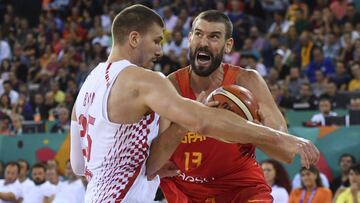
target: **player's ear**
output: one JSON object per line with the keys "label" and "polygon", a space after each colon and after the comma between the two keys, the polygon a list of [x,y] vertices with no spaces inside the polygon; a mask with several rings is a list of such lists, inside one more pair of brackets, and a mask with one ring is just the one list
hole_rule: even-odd
{"label": "player's ear", "polygon": [[188,40],[190,41],[191,40],[192,32],[191,30],[188,34]]}
{"label": "player's ear", "polygon": [[225,46],[225,53],[228,54],[232,51],[232,49],[234,42],[233,38],[229,37],[231,38],[226,39]]}
{"label": "player's ear", "polygon": [[140,41],[141,35],[140,37],[140,33],[136,31],[133,31],[129,33],[129,43],[131,47],[136,48],[138,45]]}

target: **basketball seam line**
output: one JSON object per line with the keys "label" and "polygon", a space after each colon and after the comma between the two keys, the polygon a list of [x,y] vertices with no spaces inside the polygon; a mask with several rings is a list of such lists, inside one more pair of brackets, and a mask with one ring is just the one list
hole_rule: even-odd
{"label": "basketball seam line", "polygon": [[244,113],[247,118],[247,120],[252,121],[255,119],[253,117],[247,106],[238,98],[233,94],[230,92],[224,89],[223,88],[223,92],[218,92],[215,94],[220,94],[225,96],[227,97],[240,107],[241,109]]}

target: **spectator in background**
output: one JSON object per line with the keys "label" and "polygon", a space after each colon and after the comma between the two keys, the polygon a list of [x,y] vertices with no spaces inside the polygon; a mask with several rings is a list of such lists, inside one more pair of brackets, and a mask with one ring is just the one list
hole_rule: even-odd
{"label": "spectator in background", "polygon": [[269,39],[269,41],[265,43],[265,46],[261,54],[263,58],[263,62],[266,67],[272,67],[274,63],[274,56],[276,52],[280,47],[281,43],[280,42],[280,36],[277,34],[270,34]]}
{"label": "spectator in background", "polygon": [[17,162],[10,162],[6,165],[5,170],[4,179],[0,180],[0,200],[1,202],[12,203],[16,203],[16,201],[20,198],[21,194],[21,187],[19,182],[17,179],[19,174],[20,168]]}
{"label": "spectator in background", "polygon": [[67,161],[66,164],[65,175],[68,179],[62,183],[58,191],[55,195],[55,197],[52,203],[60,203],[69,202],[84,203],[85,189],[84,185],[81,179],[78,178],[74,173],[71,167],[70,161]]}
{"label": "spectator in background", "polygon": [[310,83],[302,83],[300,87],[299,94],[294,97],[293,107],[292,108],[296,110],[315,110],[317,106],[318,102],[317,99],[312,92],[312,89]]}
{"label": "spectator in background", "polygon": [[359,24],[360,20],[360,15],[356,10],[354,3],[348,3],[346,8],[346,12],[344,16],[341,21],[343,22],[341,23],[350,22],[353,26],[354,28],[358,22]]}
{"label": "spectator in background", "polygon": [[23,202],[21,203],[33,203],[37,202],[41,203],[42,202],[50,201],[50,197],[54,194],[55,187],[49,183],[46,179],[46,167],[42,164],[37,163],[32,166],[32,172],[31,170],[32,175],[32,179],[35,185],[29,189],[26,193],[23,194]]}
{"label": "spectator in background", "polygon": [[55,193],[58,192],[62,184],[61,180],[60,182],[60,177],[59,173],[58,168],[53,166],[54,165],[49,165],[51,166],[47,166],[46,175],[46,180],[55,187]]}
{"label": "spectator in background", "polygon": [[37,92],[39,93],[35,93],[32,104],[34,111],[34,116],[33,114],[34,120],[35,121],[39,121],[48,119],[49,113],[46,107],[45,108],[44,97],[41,93]]}
{"label": "spectator in background", "polygon": [[360,64],[358,63],[353,63],[355,64],[351,65],[351,70],[353,77],[353,79],[351,79],[348,85],[348,91],[356,91],[360,90]]}
{"label": "spectator in background", "polygon": [[11,62],[8,58],[4,58],[6,59],[3,59],[1,63],[0,70],[1,76],[0,74],[1,89],[3,89],[2,85],[3,81],[5,81],[9,79],[9,75],[11,71]]}
{"label": "spectator in background", "polygon": [[250,69],[255,69],[261,76],[265,77],[267,74],[267,70],[263,63],[261,63],[260,59],[253,54],[251,53],[242,57],[248,58],[247,59],[247,67],[244,67]]}
{"label": "spectator in background", "polygon": [[26,100],[26,96],[24,95],[20,95],[18,102],[14,105],[13,109],[13,113],[18,115],[22,117],[21,119],[28,120],[33,120],[33,115],[34,113],[32,107]]}
{"label": "spectator in background", "polygon": [[13,127],[12,132],[13,130],[12,134],[15,135],[22,135],[23,131],[23,128],[22,124],[23,120],[21,116],[17,114],[13,114],[11,115],[12,127]]}
{"label": "spectator in background", "polygon": [[0,98],[0,110],[4,113],[8,115],[10,115],[12,111],[12,109],[11,100],[9,96],[5,94],[2,94]]}
{"label": "spectator in background", "polygon": [[57,121],[55,125],[51,128],[51,132],[54,133],[67,133],[69,132],[70,124],[69,115],[69,111],[67,108],[63,107],[58,107],[60,108],[56,109],[57,119]]}
{"label": "spectator in background", "polygon": [[314,45],[311,37],[311,33],[307,31],[303,31],[300,36],[300,41],[299,39],[300,44],[299,45],[300,47],[296,49],[299,49],[298,53],[296,53],[299,57],[300,55],[300,63],[303,71],[304,70],[309,66],[311,60],[311,56],[312,50]]}
{"label": "spectator in background", "polygon": [[349,187],[341,188],[338,190],[336,195],[334,198],[334,202],[337,203],[353,203],[360,202],[360,164],[356,164],[356,165],[351,166],[349,170],[349,179],[350,185]]}
{"label": "spectator in background", "polygon": [[10,81],[8,80],[3,82],[4,93],[2,94],[8,95],[10,99],[11,105],[15,105],[18,101],[19,96],[18,92],[14,90],[12,85]]}
{"label": "spectator in background", "polygon": [[332,106],[334,109],[339,108],[346,108],[348,104],[348,100],[341,95],[339,95],[336,83],[334,81],[330,80],[326,85],[325,90],[325,94],[329,97],[332,102]]}
{"label": "spectator in background", "polygon": [[349,177],[350,167],[356,163],[356,160],[354,156],[350,154],[346,153],[343,153],[339,158],[338,163],[340,167],[340,175],[334,178],[330,185],[330,188],[334,195],[338,189],[344,187],[348,187],[350,186]]}
{"label": "spectator in background", "polygon": [[172,34],[172,38],[170,42],[169,42],[163,46],[163,50],[164,54],[166,54],[171,58],[174,60],[180,58],[183,53],[187,53],[188,45],[188,41],[185,37],[184,39],[182,32],[179,30],[174,30]]}
{"label": "spectator in background", "polygon": [[51,84],[51,90],[53,94],[54,100],[57,104],[63,104],[65,101],[65,93],[61,90],[59,86],[59,82],[57,81],[52,81]]}
{"label": "spectator in background", "polygon": [[21,186],[21,190],[22,194],[20,200],[21,198],[21,202],[23,198],[23,194],[27,192],[35,185],[33,181],[28,178],[28,176],[30,168],[29,164],[26,160],[22,159],[21,159],[17,161],[18,165],[19,163],[20,171],[18,179]]}
{"label": "spectator in background", "polygon": [[339,21],[345,16],[347,4],[348,4],[348,0],[335,0],[337,1],[333,1],[330,5],[330,7],[329,5],[331,11],[335,14],[336,19]]}
{"label": "spectator in background", "polygon": [[272,187],[272,191],[271,194],[274,198],[273,203],[287,203],[289,198],[289,194],[291,190],[291,182],[290,182],[288,174],[284,167],[278,161],[272,160],[266,160],[261,163],[261,164],[267,184]]}
{"label": "spectator in background", "polygon": [[360,110],[360,97],[358,96],[354,98],[351,98],[350,101],[350,109],[353,110]]}
{"label": "spectator in background", "polygon": [[295,23],[296,19],[296,11],[300,9],[302,10],[304,18],[307,18],[309,14],[309,9],[307,5],[301,0],[293,0],[291,5],[287,8],[287,16],[290,21],[294,23]]}
{"label": "spectator in background", "polygon": [[336,74],[330,77],[330,81],[331,80],[335,82],[337,86],[340,91],[345,91],[347,88],[347,86],[351,79],[351,77],[348,73],[346,68],[344,62],[343,62],[339,60],[336,63],[336,70],[335,68]]}
{"label": "spectator in background", "polygon": [[285,84],[288,88],[289,93],[291,97],[295,97],[299,94],[301,85],[307,81],[303,78],[301,76],[299,67],[294,66],[290,68],[289,76],[288,74],[285,79]]}
{"label": "spectator in background", "polygon": [[163,10],[164,16],[163,16],[165,24],[165,29],[171,32],[173,31],[173,29],[175,26],[177,22],[178,18],[176,15],[174,15],[173,11],[172,11],[170,6],[164,6]]}
{"label": "spectator in background", "polygon": [[11,136],[13,135],[11,131],[11,120],[9,116],[5,113],[0,111],[0,135]]}
{"label": "spectator in background", "polygon": [[328,32],[330,33],[326,34],[324,42],[323,50],[325,58],[327,57],[331,59],[332,61],[336,61],[338,59],[341,47],[339,42],[338,37],[334,32]]}
{"label": "spectator in background", "polygon": [[274,66],[272,68],[277,70],[279,74],[279,78],[280,80],[284,80],[287,75],[289,75],[290,70],[288,66],[282,62],[284,62],[285,53],[284,50],[280,49],[279,49],[275,52],[274,59]]}
{"label": "spectator in background", "polygon": [[283,34],[287,33],[290,25],[288,21],[284,18],[284,14],[281,12],[278,11],[273,13],[273,17],[274,21],[270,26],[268,30],[268,33],[273,33],[276,29],[278,26],[280,29],[282,34]]}
{"label": "spectator in background", "polygon": [[349,22],[345,22],[343,26],[343,36],[342,34],[340,41],[341,41],[341,45],[344,49],[347,45],[348,46],[349,41],[351,43],[352,43],[356,42],[354,41],[360,38],[360,34],[355,30],[353,29],[353,25]]}
{"label": "spectator in background", "polygon": [[9,59],[12,57],[11,53],[11,49],[9,44],[8,41],[3,38],[2,33],[1,31],[0,33],[0,62],[1,64],[4,59]]}
{"label": "spectator in background", "polygon": [[327,188],[323,187],[323,185],[320,176],[319,170],[313,165],[308,168],[308,169],[304,167],[300,169],[301,179],[301,188],[293,189],[290,195],[289,199],[289,203],[297,203],[301,202],[314,203],[331,203],[332,201],[332,192]]}
{"label": "spectator in background", "polygon": [[291,98],[289,98],[287,94],[285,92],[282,86],[285,86],[278,83],[274,83],[276,84],[269,85],[269,89],[277,105],[281,110],[288,109],[292,107],[292,103]]}
{"label": "spectator in background", "polygon": [[318,97],[324,93],[326,86],[328,82],[328,79],[321,70],[316,70],[315,73],[315,79],[314,83],[311,84],[313,92],[313,94],[317,97]]}
{"label": "spectator in background", "polygon": [[261,38],[258,28],[255,26],[251,27],[250,30],[249,37],[253,40],[252,47],[253,48],[259,51],[260,52],[262,51],[265,45],[265,40],[262,36]]}
{"label": "spectator in background", "polygon": [[325,126],[325,117],[330,116],[337,116],[337,114],[338,113],[330,111],[332,110],[332,106],[330,98],[326,95],[322,95],[319,100],[319,109],[320,113],[318,113],[312,116],[311,121],[315,123],[319,123],[320,125]]}
{"label": "spectator in background", "polygon": [[306,15],[303,9],[301,8],[299,8],[295,10],[295,23],[294,23],[296,30],[298,33],[302,33],[305,30],[309,30],[310,26],[310,22],[309,21],[306,17],[305,15]]}
{"label": "spectator in background", "polygon": [[330,58],[328,58],[324,57],[322,49],[318,47],[314,47],[312,51],[313,59],[309,65],[306,71],[306,74],[309,79],[310,82],[312,83],[316,81],[316,77],[315,72],[318,70],[322,71],[324,74],[324,75],[328,77],[333,75],[334,73],[335,75],[335,69],[333,64]]}

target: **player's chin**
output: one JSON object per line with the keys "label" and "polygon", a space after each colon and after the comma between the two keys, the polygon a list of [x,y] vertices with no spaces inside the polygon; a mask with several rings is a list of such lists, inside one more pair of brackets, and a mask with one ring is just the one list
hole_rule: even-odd
{"label": "player's chin", "polygon": [[155,64],[154,62],[150,61],[142,66],[147,69],[153,69],[153,68]]}

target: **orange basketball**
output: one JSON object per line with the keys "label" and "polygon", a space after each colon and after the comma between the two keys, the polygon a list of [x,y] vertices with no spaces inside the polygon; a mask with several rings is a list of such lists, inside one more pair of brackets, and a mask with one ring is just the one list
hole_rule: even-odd
{"label": "orange basketball", "polygon": [[250,121],[256,120],[260,120],[258,113],[259,108],[258,104],[256,100],[250,91],[243,87],[236,85],[229,85],[227,86],[223,86],[215,90],[208,96],[207,101],[214,101],[214,100],[219,102],[219,108],[227,109],[233,112]]}

